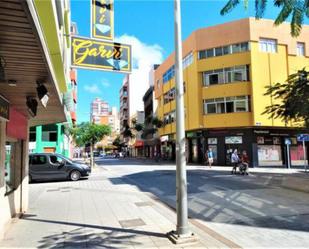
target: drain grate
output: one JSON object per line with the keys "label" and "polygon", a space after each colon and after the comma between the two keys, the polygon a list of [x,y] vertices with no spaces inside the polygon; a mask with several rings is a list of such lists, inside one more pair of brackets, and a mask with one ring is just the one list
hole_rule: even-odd
{"label": "drain grate", "polygon": [[130,228],[134,227],[143,226],[147,224],[141,219],[139,218],[137,219],[121,220],[119,222],[123,229],[124,228]]}
{"label": "drain grate", "polygon": [[135,205],[139,207],[148,206],[153,206],[153,203],[149,201],[147,202],[136,202]]}

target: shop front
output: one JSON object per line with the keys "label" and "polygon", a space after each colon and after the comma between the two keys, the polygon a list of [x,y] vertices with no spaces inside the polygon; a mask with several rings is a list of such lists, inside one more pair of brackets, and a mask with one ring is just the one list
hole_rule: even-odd
{"label": "shop front", "polygon": [[201,163],[201,164],[205,163],[205,154],[206,150],[204,144],[205,144],[205,140],[202,131],[192,131],[186,133],[186,154],[187,162],[190,163]]}
{"label": "shop front", "polygon": [[[203,135],[205,138],[205,151],[208,149],[212,149],[214,156],[214,165],[231,165],[231,155],[235,149],[238,151],[239,156],[241,156],[242,152],[246,151],[249,157],[251,167],[273,166],[278,167],[288,167],[288,158],[290,158],[290,167],[304,165],[304,152],[302,143],[297,141],[297,135],[302,132],[304,133],[307,131],[288,128],[284,129],[280,128],[265,129],[261,128],[249,128],[245,129],[230,129],[222,130],[216,129],[211,129],[204,131]],[[308,151],[306,146],[306,154],[308,159]],[[286,143],[287,139],[289,142],[288,146]]]}
{"label": "shop front", "polygon": [[160,154],[161,152],[161,158],[164,160],[176,160],[176,156],[175,145],[174,135],[165,135],[160,138],[161,143],[160,150],[161,148]]}

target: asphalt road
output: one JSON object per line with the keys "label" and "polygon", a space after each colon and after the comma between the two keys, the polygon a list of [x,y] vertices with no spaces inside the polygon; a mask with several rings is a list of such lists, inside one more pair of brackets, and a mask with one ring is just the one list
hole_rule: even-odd
{"label": "asphalt road", "polygon": [[[187,171],[188,185],[188,196],[189,216],[196,219],[230,239],[245,247],[300,248],[309,248],[309,194],[280,188],[274,182],[270,183],[254,175],[244,176],[230,174],[230,168],[227,171],[196,166],[190,166]],[[116,177],[112,180],[116,183],[121,179],[131,184],[138,186],[141,190],[152,193],[170,206],[175,207],[176,198],[175,193],[175,165],[153,164],[148,161],[121,159],[99,159],[96,163],[100,166],[112,172]],[[280,176],[276,179],[280,182]]]}

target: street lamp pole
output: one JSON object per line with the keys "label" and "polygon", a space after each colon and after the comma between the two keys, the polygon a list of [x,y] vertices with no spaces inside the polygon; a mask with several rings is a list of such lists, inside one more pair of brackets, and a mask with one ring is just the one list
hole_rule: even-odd
{"label": "street lamp pole", "polygon": [[188,218],[187,191],[186,163],[185,152],[185,127],[184,104],[184,100],[183,77],[182,54],[181,24],[181,17],[180,0],[175,0],[174,11],[175,18],[174,22],[175,28],[174,27],[175,37],[175,63],[176,107],[176,190],[177,204],[176,208],[177,214],[177,236],[185,235],[189,235]]}

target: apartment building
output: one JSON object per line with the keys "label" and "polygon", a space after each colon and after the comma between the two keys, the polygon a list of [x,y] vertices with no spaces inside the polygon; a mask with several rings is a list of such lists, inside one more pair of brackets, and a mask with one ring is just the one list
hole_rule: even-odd
{"label": "apartment building", "polygon": [[142,75],[133,72],[133,73],[124,77],[122,86],[119,93],[120,95],[120,122],[121,140],[124,146],[130,146],[130,151],[135,151],[133,148],[137,147],[142,148],[143,146],[143,142],[140,138],[135,144],[136,139],[132,139],[125,135],[127,129],[132,128],[132,121],[136,120],[139,124],[141,119],[144,124],[144,118],[145,117],[141,118],[141,113],[144,113],[144,106],[143,97],[149,86],[147,82],[148,82],[148,74]]}
{"label": "apartment building", "polygon": [[119,135],[120,131],[120,125],[119,114],[116,107],[114,107],[110,108],[109,103],[99,98],[95,98],[92,102],[91,105],[90,118],[92,123],[103,125],[108,125],[111,127],[111,131],[112,131],[111,135],[107,136],[101,141],[97,143],[96,147],[104,148],[113,144],[114,139]]}
{"label": "apartment building", "polygon": [[[194,31],[183,43],[183,63],[186,141],[187,161],[192,162],[203,162],[205,151],[209,148],[213,149],[216,165],[230,165],[230,153],[235,149],[248,151],[252,166],[286,166],[289,152],[292,166],[301,164],[303,159],[303,153],[301,145],[297,142],[296,135],[301,132],[290,123],[286,124],[281,121],[262,114],[266,106],[273,104],[275,100],[269,96],[264,96],[266,86],[285,81],[289,75],[309,65],[309,27],[304,25],[300,37],[292,38],[290,34],[290,25],[286,23],[276,27],[272,20],[247,18]],[[175,97],[174,54],[172,54],[155,70],[155,96],[158,101],[157,115],[163,120],[164,125],[160,130],[162,154],[173,158],[175,154]],[[288,140],[291,144],[288,151],[286,144]]]}

